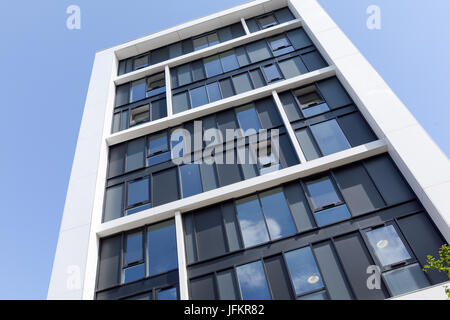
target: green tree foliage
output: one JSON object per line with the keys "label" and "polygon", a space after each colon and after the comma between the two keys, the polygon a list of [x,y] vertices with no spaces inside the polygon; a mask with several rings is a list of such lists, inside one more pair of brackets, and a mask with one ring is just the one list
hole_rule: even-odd
{"label": "green tree foliage", "polygon": [[[427,256],[427,263],[424,267],[424,271],[427,272],[430,270],[436,270],[439,272],[445,272],[450,280],[450,246],[444,244],[438,251],[439,257],[438,259],[430,255]],[[450,299],[450,290],[448,286],[444,286],[445,290],[445,292]]]}

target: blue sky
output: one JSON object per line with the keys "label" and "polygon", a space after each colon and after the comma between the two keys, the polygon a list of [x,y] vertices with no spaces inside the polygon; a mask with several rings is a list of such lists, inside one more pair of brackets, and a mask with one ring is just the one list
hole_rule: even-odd
{"label": "blue sky", "polygon": [[[0,299],[45,299],[47,291],[64,203],[94,55],[96,51],[242,3],[242,0],[215,1],[207,0],[193,0],[188,2],[179,0],[151,1],[136,0],[120,1],[59,0],[35,1],[0,1],[0,33],[3,44],[0,53],[3,75],[0,81],[3,120],[0,129],[3,153],[0,159],[0,193],[2,220],[0,232],[0,251],[3,257],[0,267]],[[450,116],[450,89],[448,76],[450,72],[450,29],[446,23],[450,5],[450,1],[390,0],[318,0],[331,16],[372,64],[447,155],[450,155],[450,131],[445,123]],[[381,7],[382,30],[367,30],[366,25],[366,8],[373,3]],[[66,25],[66,8],[73,4],[81,7],[81,30],[67,30]]]}

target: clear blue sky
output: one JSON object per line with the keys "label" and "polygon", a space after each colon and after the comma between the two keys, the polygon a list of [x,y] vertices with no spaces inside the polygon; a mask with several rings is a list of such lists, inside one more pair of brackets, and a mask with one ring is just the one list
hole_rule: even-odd
{"label": "clear blue sky", "polygon": [[[173,0],[155,1],[133,0],[122,1],[62,0],[32,1],[0,1],[0,38],[3,44],[0,53],[3,76],[1,80],[2,122],[0,128],[2,152],[0,159],[0,197],[2,221],[0,228],[0,251],[2,255],[0,266],[0,299],[45,299],[48,287],[63,207],[93,60],[96,51],[199,17],[240,4],[242,0],[215,1],[207,0]],[[450,29],[447,24],[450,1],[390,0],[319,0],[326,10],[383,77],[448,156],[450,155],[450,131],[448,127],[450,92]],[[372,32],[366,28],[366,9],[371,3],[381,6],[382,30]],[[70,31],[66,27],[66,9],[71,3],[81,7],[81,30]]]}

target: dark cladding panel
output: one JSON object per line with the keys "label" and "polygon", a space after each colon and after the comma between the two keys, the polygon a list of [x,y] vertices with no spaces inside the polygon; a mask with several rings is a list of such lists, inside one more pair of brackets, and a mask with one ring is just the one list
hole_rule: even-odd
{"label": "dark cladding panel", "polygon": [[212,274],[207,276],[195,279],[190,281],[190,299],[195,300],[213,300],[217,299],[215,291],[214,277]]}
{"label": "dark cladding panel", "polygon": [[290,288],[291,286],[289,277],[282,256],[276,256],[264,259],[265,269],[266,267],[267,276],[270,286],[273,298],[273,299],[278,300],[288,300],[293,299],[293,294]]}
{"label": "dark cladding panel", "polygon": [[114,286],[120,283],[121,250],[121,245],[122,239],[121,235],[103,239],[102,238],[100,245],[100,251],[98,277],[98,283],[97,287],[99,291],[100,290]]}
{"label": "dark cladding panel", "polygon": [[335,109],[352,103],[352,101],[345,90],[340,83],[336,77],[334,77],[318,82],[317,84],[322,95],[326,102],[331,109]]}
{"label": "dark cladding panel", "polygon": [[179,198],[178,185],[177,172],[177,168],[172,168],[167,170],[161,171],[153,174],[152,188],[153,194],[152,201],[154,207],[160,205],[173,201],[178,200]]}
{"label": "dark cladding panel", "polygon": [[339,118],[338,117],[338,122],[345,135],[347,139],[351,145],[353,147],[373,141],[377,139],[377,138],[367,123],[359,113],[352,113]]}

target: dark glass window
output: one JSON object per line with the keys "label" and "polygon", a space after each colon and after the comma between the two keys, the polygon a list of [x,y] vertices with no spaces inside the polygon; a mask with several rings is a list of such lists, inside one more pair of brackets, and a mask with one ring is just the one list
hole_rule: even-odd
{"label": "dark glass window", "polygon": [[303,63],[300,58],[299,56],[292,58],[284,60],[278,63],[279,66],[285,78],[288,79],[308,72],[308,71]]}
{"label": "dark glass window", "polygon": [[303,88],[295,91],[294,93],[297,97],[300,104],[300,106],[305,117],[311,117],[330,110],[327,104],[322,98],[318,92],[315,86],[308,86],[310,87]]}
{"label": "dark glass window", "polygon": [[344,150],[351,148],[349,143],[335,119],[327,121],[313,125],[310,127],[313,134],[323,154],[323,155],[327,155]]}
{"label": "dark glass window", "polygon": [[259,88],[262,87],[266,85],[260,69],[256,69],[251,71],[250,72],[250,76],[252,81],[255,88]]}
{"label": "dark glass window", "polygon": [[123,283],[126,283],[134,281],[141,279],[145,277],[145,265],[146,264],[142,263],[140,264],[125,268],[123,272]]}
{"label": "dark glass window", "polygon": [[149,65],[149,57],[150,56],[146,55],[145,56],[137,58],[134,61],[134,70],[140,69],[145,67]]}
{"label": "dark glass window", "polygon": [[218,285],[219,297],[222,300],[239,300],[239,291],[238,287],[233,270],[227,270],[222,272],[217,273],[217,281]]}
{"label": "dark glass window", "polygon": [[133,126],[147,122],[150,120],[150,109],[148,104],[143,106],[142,106],[131,109],[130,114],[130,127]]}
{"label": "dark glass window", "polygon": [[208,99],[205,86],[203,86],[193,89],[190,90],[190,94],[192,103],[192,108],[194,108],[203,105],[208,104]]}
{"label": "dark glass window", "polygon": [[140,138],[138,139],[132,140],[127,143],[127,147],[126,166],[125,171],[127,172],[135,170],[141,168],[145,166],[145,138]]}
{"label": "dark glass window", "polygon": [[190,107],[188,92],[186,91],[181,93],[180,93],[173,96],[173,105],[174,113],[177,113],[185,111],[189,109]]}
{"label": "dark glass window", "polygon": [[324,288],[324,284],[311,249],[308,246],[300,249],[288,252],[285,255],[286,260],[296,295],[302,295]]}
{"label": "dark glass window", "polygon": [[104,222],[116,219],[121,217],[124,203],[124,186],[125,185],[121,184],[116,186],[111,187],[106,190],[105,200],[104,217]]}
{"label": "dark glass window", "polygon": [[150,199],[149,198],[150,192],[149,178],[144,178],[142,179],[133,181],[128,183],[128,188],[127,207],[131,208],[125,212],[128,214],[132,214],[150,207],[148,203]]}
{"label": "dark glass window", "polygon": [[226,72],[240,68],[239,67],[239,66],[234,50],[231,50],[220,54],[220,58],[224,72]]}
{"label": "dark glass window", "polygon": [[257,196],[252,196],[236,201],[237,216],[240,224],[244,245],[245,247],[249,247],[263,243],[269,241],[269,237],[267,229]]}
{"label": "dark glass window", "polygon": [[177,300],[178,298],[177,294],[177,290],[174,286],[173,288],[165,289],[158,292],[157,297],[158,300]]}
{"label": "dark glass window", "polygon": [[222,99],[222,97],[220,91],[219,86],[217,82],[212,82],[214,83],[211,83],[206,86],[208,94],[209,100],[209,102],[212,102],[217,101]]}
{"label": "dark glass window", "polygon": [[270,65],[264,66],[263,69],[268,83],[282,79],[282,77],[275,63]]}
{"label": "dark glass window", "polygon": [[236,94],[239,94],[253,89],[249,75],[247,72],[246,72],[239,75],[232,77],[232,79],[234,86],[236,90]]}
{"label": "dark glass window", "polygon": [[202,192],[202,186],[201,182],[199,164],[186,164],[179,167],[180,171],[182,187],[182,193],[184,198],[198,194]]}
{"label": "dark glass window", "polygon": [[132,83],[131,92],[131,102],[137,101],[145,98],[146,96],[146,83],[145,79],[140,79],[142,80],[135,81]]}
{"label": "dark glass window", "polygon": [[251,62],[253,63],[267,59],[271,57],[272,55],[269,49],[265,40],[261,40],[253,43],[251,43],[246,46],[249,57]]}
{"label": "dark glass window", "polygon": [[181,86],[192,82],[192,76],[190,66],[189,64],[184,64],[186,65],[182,65],[177,68],[178,80],[178,85]]}
{"label": "dark glass window", "polygon": [[150,166],[170,160],[171,155],[170,154],[168,143],[168,138],[166,133],[153,134],[149,139],[148,156],[147,161],[147,165]]}
{"label": "dark glass window", "polygon": [[216,55],[204,59],[204,64],[206,71],[207,77],[210,77],[223,73],[223,72],[220,60],[218,55]]}
{"label": "dark glass window", "polygon": [[250,64],[250,61],[244,48],[245,47],[239,47],[235,49],[234,50],[240,67],[246,66],[246,65]]}
{"label": "dark glass window", "polygon": [[427,279],[424,274],[420,265],[416,263],[402,268],[396,269],[383,273],[383,277],[393,296],[401,295],[402,294],[421,289],[430,285],[429,281]]}
{"label": "dark glass window", "polygon": [[273,54],[276,56],[282,55],[290,52],[294,51],[294,49],[291,45],[288,39],[283,35],[279,35],[269,39],[269,43],[272,49]]}
{"label": "dark glass window", "polygon": [[261,261],[257,261],[252,263],[251,263],[237,267],[236,270],[237,276],[241,291],[241,295],[243,300],[270,300],[271,298],[266,277],[263,266]]}
{"label": "dark glass window", "polygon": [[277,22],[273,14],[271,14],[257,19],[261,29],[263,29],[268,28],[272,26],[277,25]]}
{"label": "dark glass window", "polygon": [[165,222],[164,222],[148,227],[147,239],[148,243],[148,262],[149,276],[150,276],[166,272],[176,269],[178,266],[176,235],[174,220],[170,220]]}
{"label": "dark glass window", "polygon": [[143,241],[142,232],[138,232],[131,234],[127,235],[126,240],[125,264],[128,265],[143,260]]}
{"label": "dark glass window", "polygon": [[234,95],[233,85],[232,84],[231,79],[224,79],[219,81],[223,98],[226,98]]}
{"label": "dark glass window", "polygon": [[253,133],[258,133],[258,132],[261,128],[260,122],[257,114],[253,104],[249,104],[251,105],[244,106],[236,109],[236,112],[237,118],[239,122],[240,127],[244,132],[244,134],[247,130],[252,129],[256,131]]}
{"label": "dark glass window", "polygon": [[159,73],[159,74],[149,77],[147,80],[146,97],[151,97],[156,95],[161,94],[166,92],[165,81],[165,73]]}
{"label": "dark glass window", "polygon": [[209,46],[212,46],[216,44],[220,43],[217,33],[214,32],[214,33],[194,39],[193,40],[194,51],[200,50]]}

